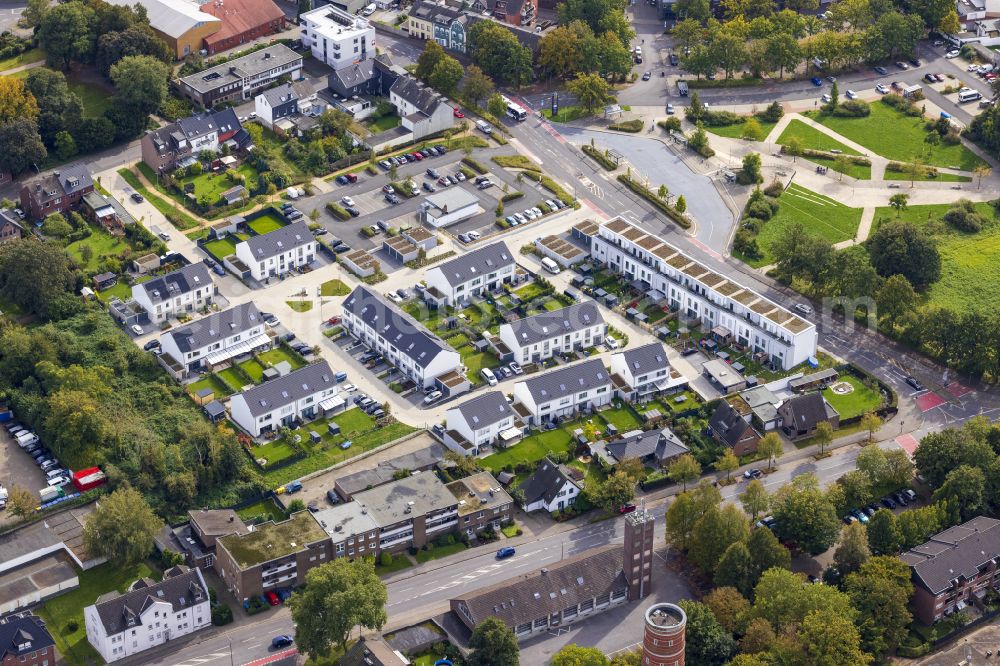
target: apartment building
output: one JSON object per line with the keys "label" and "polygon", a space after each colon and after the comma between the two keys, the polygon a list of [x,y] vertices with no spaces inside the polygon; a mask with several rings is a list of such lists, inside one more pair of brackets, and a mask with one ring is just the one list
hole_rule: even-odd
{"label": "apartment building", "polygon": [[0,244],[10,241],[17,240],[22,237],[24,229],[20,220],[12,210],[4,208],[0,208]]}
{"label": "apartment building", "polygon": [[325,5],[300,15],[301,37],[303,45],[309,48],[314,58],[337,70],[353,65],[376,55],[375,40],[375,29],[367,19],[349,13],[331,5]]}
{"label": "apartment building", "polygon": [[[750,289],[718,274],[692,259],[677,249],[620,218],[616,218],[598,227],[598,233],[588,236],[592,258],[604,264],[630,282],[641,286],[648,297],[663,301],[687,319],[700,321],[704,330],[721,327],[720,332],[731,335],[737,344],[762,355],[762,359],[786,370],[804,362],[816,353],[817,334],[815,325],[802,319]],[[584,235],[579,228],[573,233]]]}
{"label": "apartment building", "polygon": [[927,626],[974,603],[974,599],[982,599],[988,590],[1000,588],[1000,520],[984,516],[980,516],[934,535],[926,542],[902,554],[901,559],[910,566],[914,592],[909,604],[916,619]]}
{"label": "apartment building", "polygon": [[209,271],[203,262],[186,265],[181,268],[143,283],[132,285],[132,298],[147,311],[150,322],[159,323],[183,313],[191,313],[206,307],[212,303],[215,290]]}
{"label": "apartment building", "polygon": [[441,305],[454,306],[471,298],[513,282],[516,264],[513,256],[503,241],[499,241],[432,267],[424,274],[430,296],[438,300]]}
{"label": "apartment building", "polygon": [[309,570],[330,560],[333,555],[330,537],[310,511],[300,511],[281,522],[269,521],[256,526],[250,533],[227,535],[216,540],[215,569],[231,593],[240,601],[282,588],[290,588],[302,585]]}
{"label": "apartment building", "polygon": [[236,59],[179,79],[176,86],[181,95],[206,108],[227,102],[238,102],[251,99],[263,88],[277,82],[279,78],[286,76],[293,80],[301,79],[302,56],[282,44],[277,44]]}
{"label": "apartment building", "polygon": [[325,409],[324,402],[336,396],[338,391],[334,373],[326,360],[321,360],[249,389],[233,396],[230,400],[230,411],[232,419],[239,427],[255,438],[265,431],[275,431],[283,426],[291,426],[295,421],[312,419]]}
{"label": "apartment building", "polygon": [[602,343],[606,337],[607,325],[595,302],[589,300],[554,311],[542,313],[500,325],[499,337],[514,354],[514,359],[522,363],[537,363],[553,356],[591,348]]}
{"label": "apartment building", "polygon": [[611,374],[618,376],[628,388],[621,391],[627,400],[640,400],[647,399],[655,395],[679,389],[687,385],[687,380],[674,368],[670,365],[665,348],[660,341],[618,352],[611,356],[610,367]]}
{"label": "apartment building", "polygon": [[481,448],[489,446],[502,438],[506,441],[512,441],[522,435],[522,430],[515,426],[517,419],[504,394],[499,391],[488,391],[446,411],[446,428],[444,436],[445,443],[453,450],[464,455],[478,456]]}
{"label": "apartment building", "polygon": [[55,642],[42,620],[30,612],[7,615],[0,619],[0,666],[53,666],[57,663]]}
{"label": "apartment building", "polygon": [[495,478],[488,472],[483,471],[449,483],[446,487],[457,502],[457,523],[455,531],[470,538],[484,530],[499,531],[503,523],[511,519],[514,503],[512,498]]}
{"label": "apartment building", "polygon": [[541,374],[515,384],[513,389],[514,410],[532,425],[538,425],[554,418],[570,415],[580,411],[591,410],[610,403],[614,393],[610,375],[600,359],[591,359]]}
{"label": "apartment building", "polygon": [[132,584],[130,591],[123,594],[113,592],[100,596],[96,603],[83,609],[88,640],[106,662],[118,661],[207,627],[211,621],[209,592],[200,569],[177,566],[165,572],[163,581],[157,583],[149,579],[141,579]]}
{"label": "apartment building", "polygon": [[407,22],[407,31],[411,37],[427,41],[432,39],[440,44],[444,49],[462,53],[466,53],[467,41],[467,29],[469,22],[468,14],[461,10],[424,0],[419,0],[410,7]]}
{"label": "apartment building", "polygon": [[160,337],[161,351],[179,363],[189,372],[196,372],[230,360],[238,356],[271,346],[271,337],[267,335],[261,315],[254,303],[250,302],[222,311],[212,313],[188,325],[167,332]]}
{"label": "apartment building", "polygon": [[378,551],[398,552],[411,547],[419,548],[441,535],[455,532],[459,525],[458,501],[437,477],[430,473],[421,473],[355,494],[353,501],[365,508],[378,526]]}
{"label": "apartment building", "polygon": [[194,163],[198,154],[204,151],[217,153],[225,142],[235,139],[236,145],[247,145],[250,141],[249,134],[244,131],[238,117],[232,107],[213,112],[209,111],[187,117],[148,132],[142,138],[140,143],[143,162],[157,173],[169,172],[179,166],[186,166]]}
{"label": "apartment building", "polygon": [[253,236],[244,241],[237,243],[235,247],[235,254],[250,270],[251,276],[259,282],[271,277],[281,276],[310,264],[315,260],[317,243],[307,224],[301,220],[261,235]]}
{"label": "apartment building", "polygon": [[76,208],[87,193],[94,191],[94,183],[88,167],[83,163],[62,166],[53,172],[28,180],[20,189],[20,205],[29,220],[40,220],[56,212],[67,215]]}
{"label": "apartment building", "polygon": [[342,324],[351,335],[382,355],[421,389],[433,386],[438,378],[461,367],[461,356],[439,338],[429,332],[411,317],[385,300],[381,295],[365,286],[358,286],[343,303]]}

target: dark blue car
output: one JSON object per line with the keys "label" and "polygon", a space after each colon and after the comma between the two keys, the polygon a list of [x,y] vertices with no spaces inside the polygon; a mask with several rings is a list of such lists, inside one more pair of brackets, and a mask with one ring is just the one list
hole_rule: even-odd
{"label": "dark blue car", "polygon": [[515,548],[511,547],[503,547],[497,551],[496,555],[496,559],[505,559],[514,555],[515,553]]}
{"label": "dark blue car", "polygon": [[289,646],[293,644],[294,640],[292,636],[288,635],[281,635],[275,636],[272,640],[272,648],[277,649],[284,648]]}
{"label": "dark blue car", "polygon": [[814,86],[821,87],[823,84],[822,80],[818,77],[813,77],[812,76],[811,81]]}

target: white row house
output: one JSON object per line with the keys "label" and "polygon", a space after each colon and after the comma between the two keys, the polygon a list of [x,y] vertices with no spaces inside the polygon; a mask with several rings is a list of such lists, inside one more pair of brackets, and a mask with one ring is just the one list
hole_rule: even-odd
{"label": "white row house", "polygon": [[610,366],[611,374],[619,376],[629,388],[622,389],[627,399],[639,399],[656,394],[678,389],[686,385],[687,381],[679,372],[670,365],[665,348],[659,341],[621,351],[611,356]]}
{"label": "white row house", "polygon": [[258,236],[253,236],[237,244],[235,248],[236,256],[250,268],[251,276],[256,280],[261,281],[267,278],[282,275],[310,264],[315,260],[317,243],[307,224],[299,221]]}
{"label": "white row house", "polygon": [[331,405],[338,392],[335,375],[325,359],[293,371],[286,375],[266,382],[235,395],[230,399],[230,410],[233,421],[241,428],[256,438],[263,432],[290,425],[296,420],[306,420],[314,418],[329,407],[323,406],[326,401]]}
{"label": "white row house", "polygon": [[687,319],[700,321],[703,330],[731,337],[738,344],[767,356],[769,362],[783,369],[789,369],[816,355],[817,333],[815,325],[802,319],[750,289],[716,273],[668,244],[620,218],[616,218],[602,225],[590,239],[592,257],[632,282],[638,281],[648,297],[663,301]]}
{"label": "white row house", "polygon": [[433,386],[437,378],[461,368],[461,356],[438,337],[431,334],[407,314],[386,301],[382,296],[364,286],[359,286],[344,300],[342,324],[351,335],[382,355],[390,363],[422,389]]}
{"label": "white row house", "polygon": [[503,241],[499,241],[430,268],[426,274],[426,281],[432,294],[445,305],[454,306],[486,291],[494,290],[505,284],[512,283],[516,264],[513,256]]}
{"label": "white row house", "polygon": [[252,301],[226,310],[213,313],[188,325],[169,331],[160,337],[161,353],[167,354],[182,365],[186,371],[192,372],[227,361],[237,356],[270,346],[271,340],[265,331],[265,326],[260,313]]}
{"label": "white row house", "polygon": [[492,445],[502,437],[508,440],[514,440],[522,434],[521,430],[515,427],[516,417],[504,394],[499,391],[488,391],[446,411],[445,445],[463,455],[478,455],[481,447]]}
{"label": "white row house", "polygon": [[532,425],[538,425],[554,418],[573,414],[579,411],[597,408],[611,403],[614,392],[610,375],[600,359],[590,359],[579,363],[565,366],[554,371],[546,372],[515,384],[513,389],[514,409]]}
{"label": "white row house", "polygon": [[598,345],[605,339],[607,326],[595,302],[587,300],[555,311],[545,312],[501,325],[499,331],[499,337],[514,353],[514,359],[522,363],[538,362],[559,354],[582,350]]}
{"label": "white row house", "polygon": [[211,624],[209,592],[200,569],[177,566],[165,572],[163,581],[156,583],[149,579],[141,579],[133,583],[129,592],[122,594],[115,592],[100,596],[96,603],[83,609],[88,640],[106,662],[110,663],[126,658],[207,627]]}
{"label": "white row house", "polygon": [[214,285],[207,267],[203,262],[188,265],[159,277],[132,286],[132,298],[147,311],[150,319],[153,323],[161,323],[169,317],[175,317],[180,314],[193,312],[211,304],[214,294]]}

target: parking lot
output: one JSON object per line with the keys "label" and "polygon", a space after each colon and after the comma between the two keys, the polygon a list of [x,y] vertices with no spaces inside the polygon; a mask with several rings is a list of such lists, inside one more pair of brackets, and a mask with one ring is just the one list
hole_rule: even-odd
{"label": "parking lot", "polygon": [[[45,474],[39,468],[32,457],[27,454],[8,433],[5,428],[0,428],[0,484],[8,489],[15,485],[27,490],[38,498],[38,491],[48,486]],[[8,511],[0,512],[0,525],[13,519]]]}

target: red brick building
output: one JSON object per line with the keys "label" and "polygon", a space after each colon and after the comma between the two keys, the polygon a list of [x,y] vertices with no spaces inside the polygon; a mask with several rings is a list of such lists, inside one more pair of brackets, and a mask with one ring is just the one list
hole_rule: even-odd
{"label": "red brick building", "polygon": [[660,603],[652,606],[646,611],[645,622],[642,665],[647,666],[684,666],[685,648],[686,615],[681,607],[668,603]]}
{"label": "red brick building", "polygon": [[56,652],[53,639],[42,621],[30,612],[8,615],[0,620],[0,666],[54,666],[56,662]]}
{"label": "red brick building", "polygon": [[79,163],[65,166],[58,170],[27,182],[22,188],[20,194],[21,207],[29,220],[39,220],[57,212],[65,215],[77,207],[85,194],[94,191],[94,184],[88,168],[84,164]]}
{"label": "red brick building", "polygon": [[204,38],[206,48],[210,55],[231,49],[264,36],[281,32],[286,27],[286,18],[282,10],[271,0],[212,0],[200,6],[200,10],[222,20],[222,29]]}

